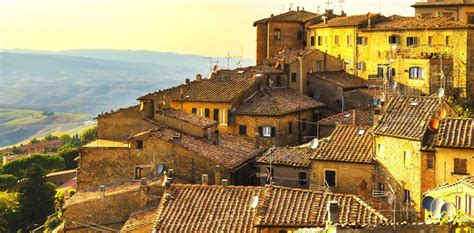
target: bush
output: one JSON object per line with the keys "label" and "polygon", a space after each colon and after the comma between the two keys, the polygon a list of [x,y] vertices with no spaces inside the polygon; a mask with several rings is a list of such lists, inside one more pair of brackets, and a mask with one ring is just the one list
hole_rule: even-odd
{"label": "bush", "polygon": [[14,232],[18,229],[18,225],[16,212],[18,207],[18,201],[17,194],[15,193],[0,192],[0,232]]}
{"label": "bush", "polygon": [[14,175],[8,174],[0,174],[0,189],[3,190],[9,189],[15,187],[15,186],[17,183],[18,179]]}
{"label": "bush", "polygon": [[84,145],[97,139],[98,129],[98,127],[96,126],[93,127],[88,129],[82,132],[80,139],[81,140],[81,144]]}
{"label": "bush", "polygon": [[57,154],[57,156],[61,157],[65,162],[65,168],[66,170],[73,169],[77,168],[77,162],[73,160],[79,156],[79,151],[77,148],[69,147],[62,147]]}
{"label": "bush", "polygon": [[64,159],[58,156],[50,155],[36,154],[22,158],[17,159],[3,166],[1,170],[2,174],[10,174],[15,176],[19,179],[25,178],[26,174],[26,170],[30,168],[34,164],[38,165],[39,167],[47,173],[63,170],[65,168],[65,164]]}

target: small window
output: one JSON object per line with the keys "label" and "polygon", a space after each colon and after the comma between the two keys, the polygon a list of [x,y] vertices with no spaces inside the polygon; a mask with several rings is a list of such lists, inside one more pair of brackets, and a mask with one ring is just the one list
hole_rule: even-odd
{"label": "small window", "polygon": [[318,46],[322,46],[322,36],[318,36]]}
{"label": "small window", "polygon": [[143,149],[144,145],[144,142],[141,140],[137,140],[136,143],[136,149]]}
{"label": "small window", "polygon": [[390,76],[393,77],[396,75],[396,69],[395,68],[391,68],[390,71]]}
{"label": "small window", "polygon": [[259,131],[262,131],[260,132],[263,137],[272,137],[272,128],[274,127],[268,126],[262,126],[264,127],[259,127]]}
{"label": "small window", "polygon": [[220,113],[219,122],[220,125],[228,125],[228,110],[226,109],[221,109]]}
{"label": "small window", "polygon": [[197,108],[192,108],[192,114],[197,114]]}
{"label": "small window", "polygon": [[291,73],[291,82],[294,82],[292,83],[296,82],[297,78],[297,73]]}
{"label": "small window", "polygon": [[356,69],[361,71],[365,71],[366,69],[366,63],[362,61],[361,62],[357,62],[356,65]]}
{"label": "small window", "polygon": [[336,171],[332,170],[326,170],[325,173],[325,180],[326,184],[330,187],[335,187],[336,185]]}
{"label": "small window", "polygon": [[384,76],[384,70],[383,66],[378,65],[377,68],[377,77],[379,78],[383,78]]}
{"label": "small window", "polygon": [[143,168],[141,167],[135,167],[135,179],[138,180],[142,178],[143,176]]}
{"label": "small window", "polygon": [[219,121],[219,109],[214,109],[214,118],[212,118],[216,121]]}
{"label": "small window", "polygon": [[461,209],[461,205],[462,201],[460,196],[455,196],[455,205],[456,209]]}
{"label": "small window", "polygon": [[299,172],[299,184],[303,186],[307,185],[307,173],[305,172]]}
{"label": "small window", "polygon": [[447,46],[451,45],[451,36],[446,36],[445,39],[445,43]]}
{"label": "small window", "polygon": [[289,123],[288,121],[288,134],[292,134],[293,132],[293,128],[291,120]]}
{"label": "small window", "polygon": [[335,35],[334,39],[334,43],[335,45],[339,45],[339,35]]}
{"label": "small window", "polygon": [[418,44],[418,38],[416,37],[407,37],[407,46],[417,46]]}
{"label": "small window", "polygon": [[281,76],[279,75],[277,75],[275,79],[276,82],[275,83],[276,87],[280,87],[281,85]]}
{"label": "small window", "polygon": [[410,203],[411,199],[410,194],[410,190],[406,190],[405,188],[404,193],[404,202],[406,203]]}
{"label": "small window", "polygon": [[431,46],[433,45],[433,36],[428,36],[428,45]]}
{"label": "small window", "polygon": [[352,46],[352,42],[353,44],[352,39],[352,35],[347,35],[346,38],[346,43],[348,46]]}
{"label": "small window", "polygon": [[468,24],[474,24],[474,15],[468,15]]}
{"label": "small window", "polygon": [[427,157],[427,169],[434,169],[435,163],[434,159],[434,155],[430,154],[428,154]]}
{"label": "small window", "polygon": [[245,125],[239,125],[239,135],[243,135],[243,136],[247,135],[247,126]]}
{"label": "small window", "polygon": [[364,37],[360,36],[356,38],[356,41],[357,45],[367,45],[367,37]]}
{"label": "small window", "polygon": [[315,36],[311,36],[310,39],[310,44],[311,46],[315,46]]}
{"label": "small window", "polygon": [[277,40],[281,40],[281,30],[277,28],[278,29],[274,29],[274,39]]}
{"label": "small window", "polygon": [[201,117],[204,117],[205,113],[203,112],[205,112],[204,108],[198,108],[198,110],[197,115]]}
{"label": "small window", "polygon": [[307,126],[306,125],[306,118],[303,118],[301,124],[301,128],[302,130],[306,130]]}
{"label": "small window", "polygon": [[379,183],[378,185],[378,189],[380,192],[384,192],[385,188],[384,187],[384,183]]}
{"label": "small window", "polygon": [[400,41],[399,40],[400,37],[396,35],[391,35],[393,36],[389,36],[389,44],[393,45],[395,44],[399,44]]}
{"label": "small window", "polygon": [[205,107],[205,112],[204,116],[207,118],[210,118],[210,109],[206,108]]}
{"label": "small window", "polygon": [[302,31],[298,31],[297,36],[297,40],[303,40],[303,32]]}
{"label": "small window", "polygon": [[455,174],[466,175],[467,173],[467,159],[463,159],[455,158],[454,161],[454,169],[453,173]]}
{"label": "small window", "polygon": [[421,67],[413,67],[409,68],[409,78],[412,79],[423,79],[424,77],[424,69]]}

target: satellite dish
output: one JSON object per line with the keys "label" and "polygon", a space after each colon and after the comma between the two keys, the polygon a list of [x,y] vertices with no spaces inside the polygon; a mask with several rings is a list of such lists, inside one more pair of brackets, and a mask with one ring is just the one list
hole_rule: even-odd
{"label": "satellite dish", "polygon": [[444,206],[441,207],[441,211],[443,214],[442,218],[447,217],[449,222],[453,221],[456,213],[456,209],[454,204],[449,202],[446,203],[442,205]]}
{"label": "satellite dish", "polygon": [[441,199],[437,198],[432,202],[432,203],[430,207],[430,211],[432,212],[433,217],[439,219],[441,216],[441,208],[445,203],[445,201]]}
{"label": "satellite dish", "polygon": [[443,88],[439,88],[438,91],[437,96],[439,97],[437,98],[441,98],[444,97],[445,93],[445,90]]}
{"label": "satellite dish", "polygon": [[217,64],[215,66],[214,64],[213,71],[216,72],[220,69],[219,68]]}
{"label": "satellite dish", "polygon": [[259,202],[259,196],[253,196],[251,199],[250,204],[252,209],[254,209],[258,206]]}
{"label": "satellite dish", "polygon": [[315,99],[319,100],[321,96],[321,94],[318,90],[314,95],[314,99]]}
{"label": "satellite dish", "polygon": [[164,165],[163,164],[159,164],[156,171],[157,175],[161,175],[163,173],[164,169]]}
{"label": "satellite dish", "polygon": [[310,147],[313,149],[316,149],[317,148],[319,144],[319,140],[317,138],[313,139],[310,143]]}
{"label": "satellite dish", "polygon": [[430,210],[431,205],[434,200],[434,198],[430,196],[425,196],[424,198],[423,196],[422,203],[422,207],[427,210]]}

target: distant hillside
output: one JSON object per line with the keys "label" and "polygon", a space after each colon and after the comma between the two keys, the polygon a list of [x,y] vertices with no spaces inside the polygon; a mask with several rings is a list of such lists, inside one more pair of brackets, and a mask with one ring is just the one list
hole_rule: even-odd
{"label": "distant hillside", "polygon": [[[147,51],[107,50],[72,50],[56,52],[21,50],[4,50],[0,55],[0,106],[17,108],[22,107],[58,111],[95,114],[115,108],[127,106],[136,103],[135,99],[141,95],[181,83],[187,78],[193,78],[198,73],[205,74],[209,73],[209,59],[201,56]],[[244,59],[242,65],[251,65],[255,62],[250,59]],[[228,64],[235,66],[238,60],[232,58]],[[219,63],[227,65],[227,60],[221,59]]]}
{"label": "distant hillside", "polygon": [[54,115],[49,116],[43,115],[41,111],[21,109],[10,109],[0,108],[0,147],[2,147],[23,142],[28,141],[34,138],[43,137],[49,134],[62,134],[66,133],[71,134],[78,132],[93,125],[92,119],[93,115],[82,114],[60,113],[54,113]]}

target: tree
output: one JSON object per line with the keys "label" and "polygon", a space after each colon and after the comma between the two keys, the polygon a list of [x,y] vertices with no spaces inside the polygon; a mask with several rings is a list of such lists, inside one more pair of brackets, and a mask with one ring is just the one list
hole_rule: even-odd
{"label": "tree", "polygon": [[9,174],[13,175],[19,179],[25,178],[27,169],[31,167],[34,163],[38,166],[43,170],[48,173],[50,172],[59,171],[64,169],[65,165],[64,159],[58,156],[50,155],[36,154],[22,158],[17,159],[12,161],[1,167],[0,172],[3,174]]}
{"label": "tree", "polygon": [[79,151],[77,148],[73,148],[73,147],[68,146],[66,147],[61,147],[58,153],[56,154],[60,157],[64,159],[65,163],[65,168],[66,170],[73,169],[77,168],[77,162],[73,160],[79,156]]}
{"label": "tree", "polygon": [[17,194],[15,193],[0,192],[0,232],[16,232],[18,227],[17,224],[17,219],[16,212],[18,207]]}
{"label": "tree", "polygon": [[96,126],[93,127],[88,129],[82,132],[81,137],[81,144],[84,145],[97,139],[98,135],[97,137],[98,131],[98,127]]}
{"label": "tree", "polygon": [[3,190],[10,189],[14,188],[17,183],[18,179],[13,175],[9,174],[0,174],[0,190]]}
{"label": "tree", "polygon": [[30,143],[31,144],[36,144],[42,142],[36,138],[35,138],[31,140]]}
{"label": "tree", "polygon": [[44,223],[48,215],[54,213],[55,188],[52,184],[47,182],[45,178],[44,173],[40,166],[35,164],[30,168],[28,169],[25,181],[20,187],[18,197],[19,204],[18,213],[21,231],[29,231],[35,228],[36,226]]}
{"label": "tree", "polygon": [[54,140],[59,139],[59,137],[51,135],[50,133],[49,135],[45,136],[43,140],[45,142],[51,141]]}

